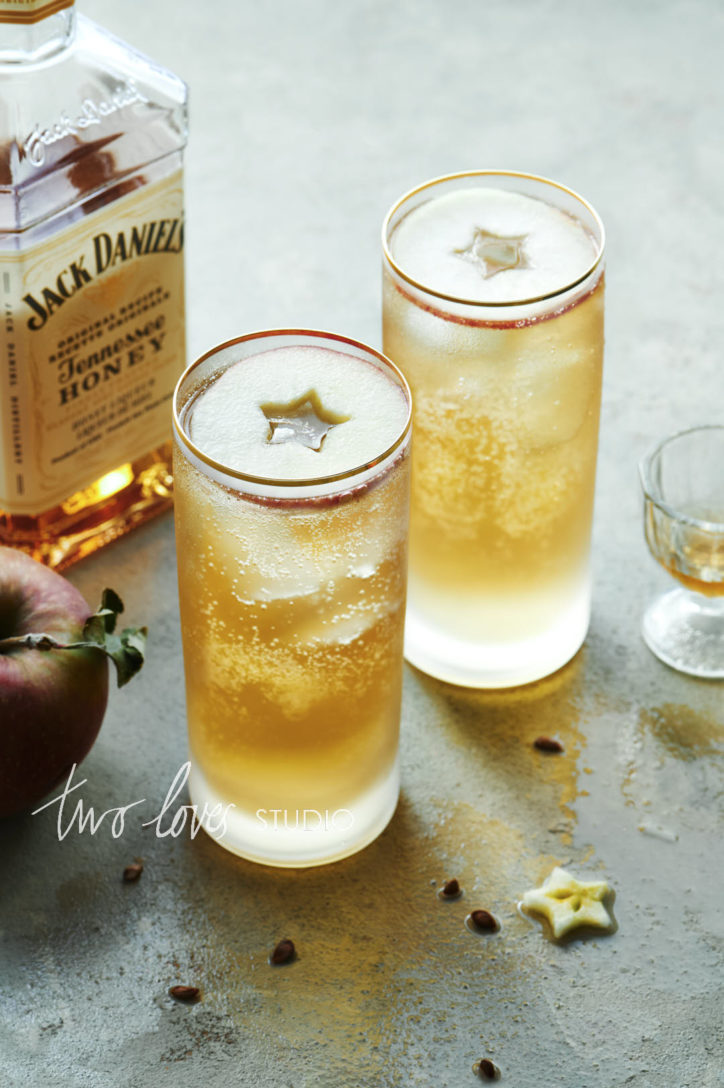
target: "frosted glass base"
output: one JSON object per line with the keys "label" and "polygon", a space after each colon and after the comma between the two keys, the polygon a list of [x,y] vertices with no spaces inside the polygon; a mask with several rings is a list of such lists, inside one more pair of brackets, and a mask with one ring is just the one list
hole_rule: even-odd
{"label": "frosted glass base", "polygon": [[[381,834],[394,814],[399,794],[399,764],[396,760],[390,773],[372,789],[349,803],[349,807],[332,810],[259,810],[253,814],[233,807],[228,810],[224,830],[219,829],[219,819],[201,821],[204,830],[224,848],[248,860],[272,866],[298,868],[320,865],[339,860],[361,850]],[[200,815],[211,812],[217,806],[225,807],[229,802],[211,788],[202,773],[192,760],[189,781],[191,800]]]}
{"label": "frosted glass base", "polygon": [[573,657],[584,641],[590,620],[590,590],[587,580],[580,590],[556,616],[553,624],[542,633],[532,637],[497,642],[457,638],[429,621],[416,609],[414,600],[408,600],[405,636],[405,656],[411,664],[432,676],[452,684],[476,688],[500,688],[516,686],[536,681],[555,672]]}

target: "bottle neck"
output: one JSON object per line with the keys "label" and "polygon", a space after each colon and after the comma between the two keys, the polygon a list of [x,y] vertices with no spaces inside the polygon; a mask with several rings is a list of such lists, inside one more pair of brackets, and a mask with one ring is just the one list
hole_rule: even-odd
{"label": "bottle neck", "polygon": [[33,63],[47,59],[69,46],[75,32],[75,17],[74,0],[4,0],[0,0],[0,64]]}

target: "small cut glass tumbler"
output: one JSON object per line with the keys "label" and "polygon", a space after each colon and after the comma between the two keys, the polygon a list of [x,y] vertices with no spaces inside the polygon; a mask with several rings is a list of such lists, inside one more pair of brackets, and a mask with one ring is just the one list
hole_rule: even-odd
{"label": "small cut glass tumbler", "polygon": [[708,425],[680,432],[664,440],[639,465],[645,501],[644,514],[646,540],[652,554],[682,585],[660,596],[649,605],[643,619],[642,632],[647,645],[659,659],[679,671],[705,678],[724,678],[724,426]]}

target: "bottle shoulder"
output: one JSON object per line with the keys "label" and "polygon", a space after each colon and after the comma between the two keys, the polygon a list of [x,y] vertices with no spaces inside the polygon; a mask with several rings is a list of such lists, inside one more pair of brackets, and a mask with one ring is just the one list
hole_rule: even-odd
{"label": "bottle shoulder", "polygon": [[83,15],[77,14],[76,31],[72,48],[81,64],[91,68],[99,66],[118,78],[132,79],[149,94],[163,97],[167,102],[185,106],[187,101],[187,87],[183,79],[148,56]]}
{"label": "bottle shoulder", "polygon": [[0,64],[0,233],[22,231],[73,204],[98,195],[100,190],[168,156],[177,161],[187,141],[187,88],[182,79],[80,14],[71,43],[51,58],[32,64]]}

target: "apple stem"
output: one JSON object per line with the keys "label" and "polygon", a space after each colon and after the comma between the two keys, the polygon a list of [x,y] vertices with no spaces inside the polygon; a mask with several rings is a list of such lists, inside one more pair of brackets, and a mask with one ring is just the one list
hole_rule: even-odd
{"label": "apple stem", "polygon": [[123,686],[143,666],[147,632],[146,627],[127,627],[119,635],[115,634],[117,616],[124,610],[123,602],[113,590],[105,589],[102,596],[101,606],[97,612],[88,618],[83,629],[84,640],[71,643],[62,643],[46,633],[32,633],[0,639],[0,654],[20,647],[42,651],[59,650],[92,649],[99,650],[113,661],[116,669],[118,687]]}
{"label": "apple stem", "polygon": [[21,636],[13,636],[0,640],[0,653],[22,646],[33,649],[44,650],[73,648],[77,645],[83,644],[66,644],[60,643],[51,636],[44,634],[28,634]]}

